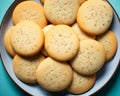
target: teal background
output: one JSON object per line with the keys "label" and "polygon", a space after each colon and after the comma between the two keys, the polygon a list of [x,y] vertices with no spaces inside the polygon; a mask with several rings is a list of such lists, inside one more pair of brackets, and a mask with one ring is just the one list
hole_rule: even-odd
{"label": "teal background", "polygon": [[[2,63],[1,58],[0,60],[0,96],[29,96],[29,94],[28,94],[19,88],[11,79],[7,73]],[[120,96],[120,63],[119,66],[114,75],[108,83],[99,91],[94,95],[92,96]],[[1,23],[5,13],[14,0],[0,0],[0,23]],[[109,1],[115,9],[119,17],[120,17],[120,0],[109,0]]]}

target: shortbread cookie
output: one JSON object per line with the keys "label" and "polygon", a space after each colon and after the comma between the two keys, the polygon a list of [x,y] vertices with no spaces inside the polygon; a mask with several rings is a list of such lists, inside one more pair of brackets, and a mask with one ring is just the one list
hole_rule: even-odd
{"label": "shortbread cookie", "polygon": [[79,49],[79,38],[76,34],[72,28],[66,25],[56,25],[55,27],[51,28],[47,34],[46,33],[45,40],[45,50],[47,51],[48,55],[56,60],[62,61],[66,61],[72,59],[77,53]]}
{"label": "shortbread cookie", "polygon": [[31,56],[35,55],[41,50],[43,46],[44,38],[43,32],[39,25],[36,23],[31,21],[25,20],[27,21],[22,21],[15,26],[13,31],[12,32],[10,40],[11,38],[11,44],[16,53],[17,53],[23,56]]}
{"label": "shortbread cookie", "polygon": [[87,76],[79,74],[75,72],[73,72],[73,79],[71,84],[70,85],[67,89],[68,92],[75,94],[80,94],[84,93],[89,90],[90,90],[91,86],[92,88],[96,80],[96,75],[95,74],[93,75],[89,75]]}
{"label": "shortbread cookie", "polygon": [[47,25],[47,21],[44,14],[44,10],[43,7],[36,2],[34,1],[24,1],[22,2],[16,6],[16,7],[13,12],[12,18],[13,22],[15,25],[19,22],[25,20],[31,20],[39,24],[41,28],[42,28]]}
{"label": "shortbread cookie", "polygon": [[[44,36],[48,33],[46,32],[50,32],[48,31],[53,27],[55,26],[51,24],[48,25],[43,28]],[[48,55],[44,47],[41,51],[42,54],[47,57]]]}
{"label": "shortbread cookie", "polygon": [[46,0],[44,6],[45,14],[47,18],[51,23],[56,24],[65,24],[70,25],[74,23],[76,19],[77,12],[79,7],[79,1],[77,0]]}
{"label": "shortbread cookie", "polygon": [[14,57],[16,54],[11,45],[10,38],[11,33],[14,27],[14,26],[10,27],[6,32],[4,38],[4,44],[5,48],[10,55],[10,56]]}
{"label": "shortbread cookie", "polygon": [[82,30],[81,29],[78,24],[79,23],[76,23],[71,26],[72,28],[73,29],[74,29],[77,34],[78,35],[80,40],[87,39],[95,39],[97,37],[95,35],[91,35],[87,34]]}
{"label": "shortbread cookie", "polygon": [[41,62],[37,69],[36,73],[38,84],[39,82],[40,86],[49,91],[55,92],[63,90],[68,87],[72,80],[72,69],[69,64],[68,64],[64,62],[55,61],[55,60],[49,57],[47,58]]}
{"label": "shortbread cookie", "polygon": [[80,43],[80,48],[78,53],[76,57],[72,60],[71,59],[71,63],[70,61],[71,65],[75,71],[79,73],[84,75],[88,75],[96,73],[97,71],[101,69],[104,64],[105,60],[105,50],[102,44],[95,40],[89,39],[84,39],[86,40],[81,40]]}
{"label": "shortbread cookie", "polygon": [[105,49],[106,55],[106,61],[111,60],[115,53],[117,49],[117,39],[115,35],[112,31],[108,30],[105,34],[98,36],[97,39],[100,43],[102,43]]}
{"label": "shortbread cookie", "polygon": [[77,17],[77,21],[82,30],[83,30],[87,33],[93,35],[99,35],[107,31],[107,30],[110,26],[113,18],[113,11],[111,7],[106,1],[100,0],[89,0],[85,2],[80,6],[80,7],[78,11]]}
{"label": "shortbread cookie", "polygon": [[15,56],[13,60],[13,69],[16,76],[22,81],[26,83],[31,83],[29,84],[37,83],[36,74],[36,70],[41,61],[45,59],[45,57],[39,54],[39,55],[32,57],[22,57],[18,55]]}

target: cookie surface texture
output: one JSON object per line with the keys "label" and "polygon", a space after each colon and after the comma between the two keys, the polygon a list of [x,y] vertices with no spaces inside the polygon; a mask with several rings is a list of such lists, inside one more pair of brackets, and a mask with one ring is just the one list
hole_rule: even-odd
{"label": "cookie surface texture", "polygon": [[36,2],[34,1],[24,1],[22,2],[16,6],[16,7],[13,12],[12,17],[12,19],[15,25],[21,21],[26,20],[31,20],[39,24],[41,28],[42,28],[47,25],[47,21],[45,15],[44,14],[44,10],[42,6]]}
{"label": "cookie surface texture", "polygon": [[87,40],[81,40],[80,43],[80,48],[78,53],[76,57],[71,60],[71,65],[75,71],[79,73],[84,75],[88,75],[96,73],[97,71],[101,69],[104,64],[105,60],[105,50],[102,44],[101,45],[98,41],[90,39],[85,39]]}
{"label": "cookie surface texture", "polygon": [[95,35],[91,35],[87,34],[82,30],[81,29],[78,24],[79,23],[76,23],[71,26],[72,28],[73,29],[74,29],[77,34],[78,35],[80,40],[87,39],[95,39],[97,37]]}
{"label": "cookie surface texture", "polygon": [[41,50],[43,46],[44,38],[43,32],[39,25],[36,23],[31,21],[25,20],[27,21],[22,21],[15,26],[13,31],[11,35],[11,44],[16,53],[20,54],[18,55],[27,56],[31,56],[35,55]]}
{"label": "cookie surface texture", "polygon": [[72,28],[66,25],[57,25],[54,27],[52,27],[46,35],[45,38],[45,49],[50,57],[54,58],[56,60],[62,61],[66,61],[72,59],[77,53],[79,49],[79,37],[77,36]]}
{"label": "cookie surface texture", "polygon": [[80,7],[78,11],[77,17],[77,21],[82,30],[83,30],[87,33],[93,35],[99,35],[105,32],[110,26],[112,21],[113,15],[113,11],[110,5],[106,2],[102,0],[89,0],[85,2],[84,2]]}
{"label": "cookie surface texture", "polygon": [[6,32],[4,38],[4,45],[7,51],[10,55],[10,56],[14,57],[16,54],[12,47],[10,40],[10,36],[12,31],[14,27],[15,26],[10,27]]}
{"label": "cookie surface texture", "polygon": [[76,19],[77,12],[79,7],[79,1],[77,0],[46,0],[44,4],[45,14],[47,18],[51,23],[56,24],[65,24],[70,25],[74,23]]}
{"label": "cookie surface texture", "polygon": [[107,61],[111,60],[115,53],[117,49],[117,39],[114,33],[110,30],[109,30],[104,34],[102,35],[97,37],[98,43],[99,41],[102,45],[103,43],[104,49],[105,47],[106,57],[106,61]]}
{"label": "cookie surface texture", "polygon": [[91,86],[92,88],[96,80],[96,75],[95,74],[93,75],[87,75],[87,76],[79,74],[75,72],[73,72],[73,78],[72,82],[67,89],[68,92],[75,94],[80,94],[84,93],[89,90],[90,90]]}
{"label": "cookie surface texture", "polygon": [[40,86],[49,91],[54,92],[60,91],[63,90],[68,87],[72,80],[72,69],[69,64],[68,64],[64,62],[60,62],[56,61],[53,59],[49,57],[47,58],[41,62],[37,69],[36,73],[38,84],[39,82]]}
{"label": "cookie surface texture", "polygon": [[36,70],[41,61],[45,59],[44,56],[43,56],[39,54],[39,55],[32,57],[22,57],[18,55],[15,56],[13,60],[13,69],[16,76],[22,81],[26,83],[28,83],[32,84],[37,83],[36,74]]}

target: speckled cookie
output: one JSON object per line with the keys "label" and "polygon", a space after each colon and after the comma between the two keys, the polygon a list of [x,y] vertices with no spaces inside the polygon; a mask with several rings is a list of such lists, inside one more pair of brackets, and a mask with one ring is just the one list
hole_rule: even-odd
{"label": "speckled cookie", "polygon": [[77,34],[78,35],[80,40],[87,39],[95,39],[97,37],[95,35],[91,35],[87,34],[82,30],[81,29],[78,24],[79,23],[76,23],[71,26],[72,28],[73,29],[74,29]]}
{"label": "speckled cookie", "polygon": [[73,78],[72,82],[67,89],[68,92],[75,94],[80,94],[84,93],[92,88],[96,80],[96,75],[95,74],[91,75],[87,75],[87,76],[79,74],[74,71],[73,74]]}
{"label": "speckled cookie", "polygon": [[83,30],[87,33],[93,35],[99,35],[107,31],[111,24],[113,17],[113,11],[111,7],[106,1],[100,0],[89,0],[85,2],[80,6],[80,7],[78,11],[77,17],[77,21],[82,30]]}
{"label": "speckled cookie", "polygon": [[[49,30],[53,27],[55,26],[52,24],[50,24],[46,26],[42,29],[44,33],[44,37],[47,33],[48,31],[49,33]],[[47,57],[48,55],[45,49],[46,48],[42,48],[41,53],[45,56]]]}
{"label": "speckled cookie", "polygon": [[41,61],[45,59],[45,57],[39,54],[39,55],[32,57],[22,57],[18,55],[15,56],[12,62],[13,62],[13,69],[16,76],[22,81],[26,83],[28,83],[32,84],[37,83],[36,74],[36,70]]}
{"label": "speckled cookie", "polygon": [[44,10],[42,6],[36,2],[34,1],[24,1],[20,3],[15,7],[15,8],[13,12],[12,17],[13,22],[15,25],[21,21],[26,20],[31,20],[39,24],[41,28],[42,28],[47,25],[47,21],[45,15],[44,14]]}
{"label": "speckled cookie", "polygon": [[10,27],[6,32],[4,38],[4,45],[6,50],[10,55],[10,56],[14,57],[16,54],[12,47],[10,40],[10,36],[12,31],[14,27],[15,26]]}
{"label": "speckled cookie", "polygon": [[97,37],[98,42],[102,43],[105,49],[106,55],[106,61],[107,61],[111,60],[115,53],[117,49],[117,39],[114,33],[110,30],[109,29],[106,33]]}
{"label": "speckled cookie", "polygon": [[63,61],[67,61],[73,58],[77,53],[79,49],[79,38],[76,34],[72,28],[66,25],[56,25],[55,27],[51,28],[47,34],[46,33],[45,40],[45,49],[50,57],[54,58],[56,60]]}
{"label": "speckled cookie", "polygon": [[45,0],[44,6],[45,14],[47,18],[51,23],[56,24],[65,24],[70,25],[74,23],[76,19],[77,12],[79,7],[79,1],[77,0]]}
{"label": "speckled cookie", "polygon": [[49,57],[47,58],[41,62],[37,69],[36,74],[38,83],[39,83],[41,87],[49,91],[55,92],[63,90],[68,87],[72,80],[72,69],[69,64],[68,64],[64,62],[55,61],[55,60]]}
{"label": "speckled cookie", "polygon": [[10,40],[11,38],[11,44],[16,53],[20,54],[18,55],[27,56],[32,56],[37,54],[42,49],[44,41],[44,37],[43,32],[39,25],[36,23],[35,22],[26,20],[27,21],[22,21],[15,26],[13,31],[12,32]]}
{"label": "speckled cookie", "polygon": [[101,69],[104,64],[105,60],[105,50],[103,45],[97,41],[96,40],[88,39],[84,39],[86,40],[81,40],[80,43],[80,48],[78,53],[74,59],[72,61],[71,59],[71,63],[70,61],[71,65],[75,71],[79,73],[84,75],[88,75],[96,73],[97,71]]}

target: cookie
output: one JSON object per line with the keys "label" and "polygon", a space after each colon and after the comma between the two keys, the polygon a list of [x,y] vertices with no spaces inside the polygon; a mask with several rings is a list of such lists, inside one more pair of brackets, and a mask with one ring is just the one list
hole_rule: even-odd
{"label": "cookie", "polygon": [[47,34],[46,33],[45,40],[45,49],[50,57],[54,58],[55,60],[62,61],[67,61],[73,58],[77,53],[79,49],[79,38],[76,34],[72,28],[66,25],[56,25],[55,27],[51,28]]}
{"label": "cookie", "polygon": [[10,40],[10,36],[12,31],[14,27],[15,26],[10,27],[6,32],[4,38],[4,45],[6,50],[12,58],[13,57],[16,55],[16,54],[12,47]]}
{"label": "cookie", "polygon": [[84,39],[86,40],[81,40],[80,43],[80,48],[78,53],[75,58],[73,58],[70,62],[73,69],[80,74],[87,75],[93,74],[100,70],[104,64],[105,60],[105,50],[103,45],[97,41],[96,40],[88,39]]}
{"label": "cookie", "polygon": [[50,22],[54,24],[65,24],[70,25],[74,23],[76,19],[77,12],[79,7],[79,1],[77,0],[45,0],[44,8],[45,12],[45,15],[49,21]]}
{"label": "cookie", "polygon": [[99,35],[107,31],[111,24],[113,17],[113,11],[111,7],[106,1],[100,0],[89,0],[85,2],[80,6],[80,7],[78,11],[77,17],[77,21],[81,29],[85,31],[87,33],[91,35]]}
{"label": "cookie", "polygon": [[97,37],[95,35],[91,35],[87,34],[82,30],[81,29],[78,24],[79,23],[76,23],[71,26],[72,28],[73,29],[74,29],[77,34],[78,35],[80,40],[87,39],[95,39]]}
{"label": "cookie", "polygon": [[13,31],[12,32],[10,40],[11,38],[11,44],[16,53],[20,54],[18,55],[27,56],[33,56],[40,52],[41,48],[42,49],[44,41],[44,37],[43,32],[39,25],[36,23],[35,22],[26,20],[25,22],[25,20],[23,21],[22,21],[15,26]]}
{"label": "cookie", "polygon": [[36,2],[34,1],[24,1],[20,3],[15,7],[15,8],[13,12],[12,17],[13,22],[15,25],[21,21],[26,20],[31,20],[39,24],[41,28],[42,28],[47,25],[47,21],[45,15],[44,14],[44,10],[42,6]]}
{"label": "cookie", "polygon": [[49,57],[47,58],[41,62],[37,69],[36,74],[38,83],[39,83],[41,87],[47,90],[52,92],[56,92],[61,91],[68,87],[72,80],[72,69],[69,64],[68,64],[64,62],[55,61],[55,60]]}
{"label": "cookie", "polygon": [[87,75],[87,76],[79,74],[75,72],[73,72],[73,78],[72,82],[66,90],[71,93],[76,94],[80,94],[84,93],[92,88],[96,80],[96,75],[95,74],[91,75]]}
{"label": "cookie", "polygon": [[98,43],[99,41],[102,45],[103,43],[103,45],[105,49],[106,57],[106,61],[107,61],[111,60],[115,53],[117,49],[117,39],[114,33],[110,30],[109,29],[106,33],[97,37]]}
{"label": "cookie", "polygon": [[[46,26],[42,29],[44,33],[44,37],[50,29],[51,28],[55,26],[51,24],[50,24]],[[48,55],[44,47],[41,51],[41,55],[42,54],[47,57]]]}
{"label": "cookie", "polygon": [[40,54],[39,55],[32,57],[22,57],[18,55],[15,56],[12,62],[13,62],[13,70],[15,74],[17,77],[18,78],[22,81],[26,83],[32,84],[37,83],[36,74],[36,70],[41,61],[45,59],[45,57]]}

